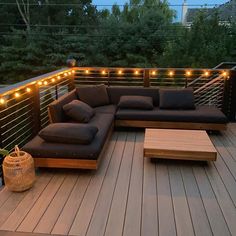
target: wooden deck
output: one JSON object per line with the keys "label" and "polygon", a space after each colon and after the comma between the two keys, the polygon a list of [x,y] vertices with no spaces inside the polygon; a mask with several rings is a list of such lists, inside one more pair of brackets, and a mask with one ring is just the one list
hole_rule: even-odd
{"label": "wooden deck", "polygon": [[35,186],[31,190],[21,193],[11,193],[4,187],[0,193],[0,236],[25,235],[38,235],[43,234],[91,236],[98,236],[102,235],[111,236],[136,236],[141,235],[146,236],[159,235],[168,236],[179,235],[183,236],[200,235],[217,235],[221,236],[236,235],[236,124],[230,124],[228,130],[217,134],[211,134],[210,136],[218,152],[217,162],[204,163],[200,162],[156,160],[152,161],[143,157],[143,149],[144,131],[123,131],[115,132],[98,171],[59,170],[40,170]]}

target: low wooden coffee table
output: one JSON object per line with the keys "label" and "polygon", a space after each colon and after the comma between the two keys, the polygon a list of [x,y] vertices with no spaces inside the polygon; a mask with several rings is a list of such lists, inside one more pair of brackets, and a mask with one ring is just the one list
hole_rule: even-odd
{"label": "low wooden coffee table", "polygon": [[206,131],[192,130],[185,130],[163,129],[145,129],[144,152],[144,157],[155,158],[163,158],[174,159],[187,160],[210,161],[215,161],[217,157],[217,152],[208,135]]}

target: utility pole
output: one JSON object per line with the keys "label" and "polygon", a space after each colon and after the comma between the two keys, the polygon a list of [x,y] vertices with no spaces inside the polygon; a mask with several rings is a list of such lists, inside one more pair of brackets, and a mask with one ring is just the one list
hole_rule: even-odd
{"label": "utility pole", "polygon": [[182,5],[182,12],[181,23],[184,25],[186,25],[187,21],[186,23],[186,17],[188,8],[187,4],[187,0],[184,0],[183,4]]}

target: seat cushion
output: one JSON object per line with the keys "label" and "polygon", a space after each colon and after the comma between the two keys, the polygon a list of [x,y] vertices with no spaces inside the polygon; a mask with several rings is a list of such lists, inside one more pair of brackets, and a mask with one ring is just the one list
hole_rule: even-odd
{"label": "seat cushion", "polygon": [[86,103],[92,107],[102,106],[110,104],[109,103],[109,98],[107,93],[106,86],[102,84],[102,85],[91,86],[85,87],[81,87],[77,88],[77,93],[80,100]]}
{"label": "seat cushion", "polygon": [[181,110],[190,109],[195,109],[194,100],[194,96],[193,91],[191,88],[188,88],[184,89],[160,89],[159,92],[160,105],[158,106],[162,109],[172,109],[176,110],[177,109]]}
{"label": "seat cushion", "polygon": [[224,124],[228,122],[227,117],[217,108],[213,106],[196,106],[196,109],[192,110],[167,110],[159,109],[158,112],[158,119],[162,121],[172,121],[200,123],[217,123]]}
{"label": "seat cushion", "polygon": [[160,109],[156,107],[152,110],[146,110],[148,111],[141,110],[123,109],[119,109],[116,114],[116,119],[123,120],[140,120],[155,121],[178,122],[182,122],[205,123],[220,123],[224,124],[227,123],[227,119],[225,115],[217,108],[212,106],[197,106],[196,109],[192,110],[168,110]]}
{"label": "seat cushion", "polygon": [[91,143],[94,138],[94,137],[98,131],[98,127],[87,124],[71,123],[55,123],[49,125],[39,132],[39,136],[43,139],[48,142],[60,143],[79,144],[87,144]]}
{"label": "seat cushion", "polygon": [[153,101],[152,97],[144,96],[137,96],[131,95],[127,95],[125,96],[121,96],[120,100],[118,104],[119,109],[120,108],[127,109],[137,109],[148,110],[152,110],[153,108]]}
{"label": "seat cushion", "polygon": [[107,113],[112,114],[114,115],[117,109],[117,106],[115,105],[104,105],[106,106],[101,106],[94,108],[94,111],[97,113]]}
{"label": "seat cushion", "polygon": [[91,143],[86,145],[82,144],[71,144],[53,143],[47,142],[38,136],[37,136],[24,146],[22,149],[23,150],[31,154],[35,158],[45,157],[52,158],[59,158],[82,159],[87,159],[96,160],[98,157],[102,149],[109,131],[113,123],[114,116],[111,114],[106,114],[98,113],[90,120],[89,124],[97,127],[98,131],[96,135]]}
{"label": "seat cushion", "polygon": [[89,122],[89,120],[93,117],[95,113],[93,109],[87,104],[81,101],[77,100],[73,100],[73,101],[63,106],[63,110],[65,111],[66,115],[70,117],[74,120],[80,122],[85,123]]}

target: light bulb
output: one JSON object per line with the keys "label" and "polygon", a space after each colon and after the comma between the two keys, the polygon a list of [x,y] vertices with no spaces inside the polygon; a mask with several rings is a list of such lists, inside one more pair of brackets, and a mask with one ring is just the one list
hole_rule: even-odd
{"label": "light bulb", "polygon": [[88,74],[89,74],[89,70],[86,70],[85,73]]}
{"label": "light bulb", "polygon": [[38,85],[42,85],[42,82],[40,81],[39,80]]}
{"label": "light bulb", "polygon": [[27,93],[31,92],[31,88],[26,88],[26,92],[29,92]]}
{"label": "light bulb", "polygon": [[55,82],[55,79],[53,78],[50,80],[53,82]]}
{"label": "light bulb", "polygon": [[46,81],[44,81],[44,85],[47,85],[49,83]]}
{"label": "light bulb", "polygon": [[20,97],[20,95],[17,91],[14,95],[16,98]]}
{"label": "light bulb", "polygon": [[5,99],[1,98],[0,100],[0,104],[5,104]]}
{"label": "light bulb", "polygon": [[118,73],[119,74],[121,75],[123,73],[122,70],[119,70]]}
{"label": "light bulb", "polygon": [[60,80],[61,78],[61,76],[57,76],[57,79]]}
{"label": "light bulb", "polygon": [[228,72],[225,71],[221,74],[225,77],[229,76],[228,75]]}
{"label": "light bulb", "polygon": [[151,73],[153,76],[156,75],[156,71],[152,71],[152,73]]}
{"label": "light bulb", "polygon": [[187,71],[186,74],[187,76],[191,76],[191,71]]}
{"label": "light bulb", "polygon": [[169,76],[173,76],[174,74],[173,70],[172,72],[171,70],[169,73]]}

